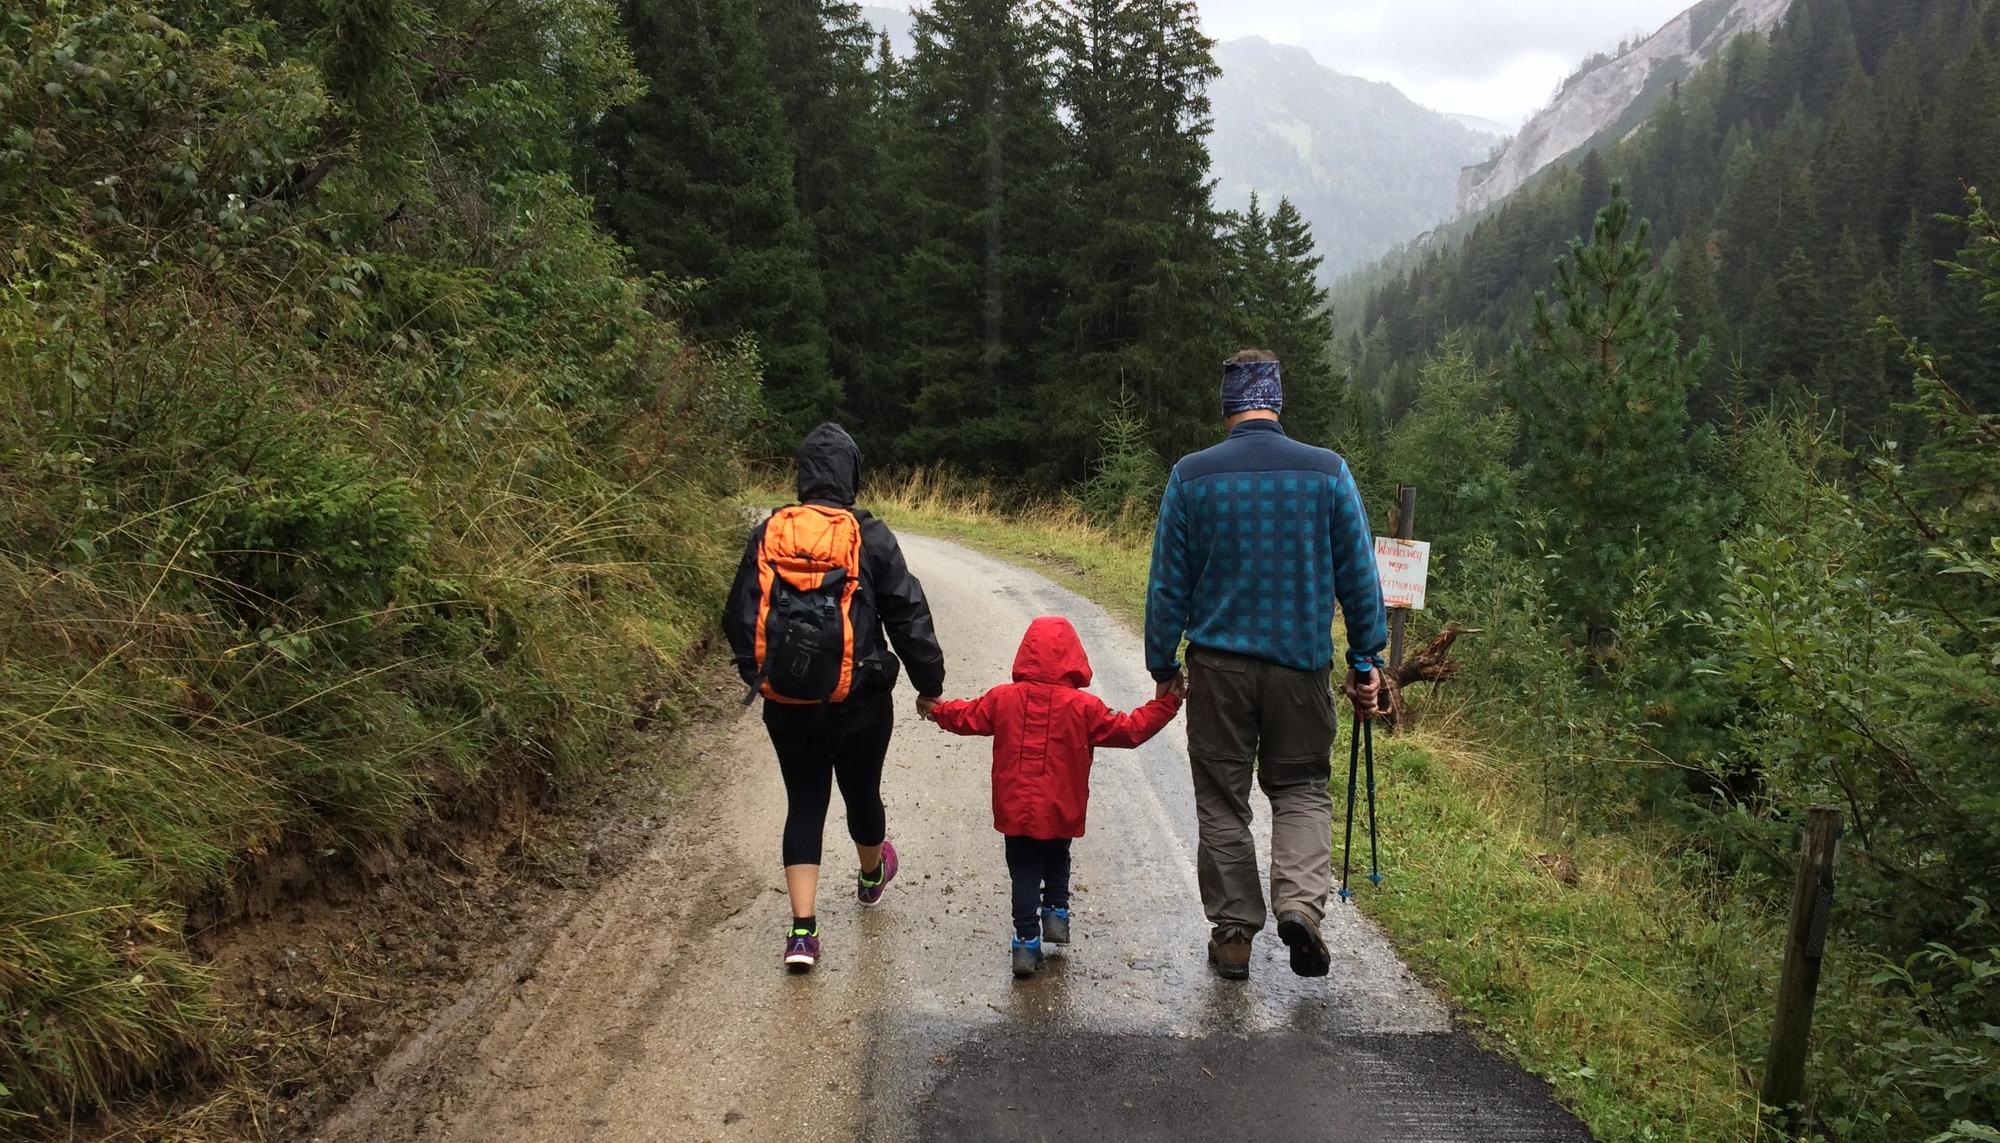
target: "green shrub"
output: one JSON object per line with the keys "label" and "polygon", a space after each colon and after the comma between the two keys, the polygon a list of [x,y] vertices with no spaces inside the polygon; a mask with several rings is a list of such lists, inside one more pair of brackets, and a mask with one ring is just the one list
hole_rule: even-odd
{"label": "green shrub", "polygon": [[1076,491],[1077,502],[1092,522],[1119,533],[1150,532],[1165,485],[1168,470],[1150,444],[1146,426],[1131,392],[1123,390],[1102,423],[1099,458],[1094,463],[1091,477]]}
{"label": "green shrub", "polygon": [[[1836,1139],[1989,1138],[2000,1121],[2000,995],[1993,956],[2000,930],[1982,902],[2000,874],[2000,564],[2000,415],[1973,407],[1934,351],[1900,336],[1912,374],[1911,399],[1901,407],[1918,437],[1853,454],[1840,447],[1846,427],[1811,408],[1739,412],[1726,438],[1690,451],[1687,502],[1643,508],[1734,516],[1715,544],[1656,528],[1624,529],[1612,578],[1593,563],[1592,598],[1620,601],[1590,625],[1617,638],[1586,649],[1551,601],[1574,600],[1575,539],[1545,511],[1511,515],[1504,505],[1463,497],[1450,468],[1422,480],[1445,488],[1432,608],[1418,628],[1454,619],[1481,632],[1457,647],[1467,669],[1448,691],[1541,791],[1544,831],[1579,843],[1634,832],[1667,840],[1720,948],[1763,968],[1751,973],[1679,972],[1666,986],[1710,996],[1697,1010],[1756,1014],[1712,1023],[1752,1077],[1760,1072],[1770,970],[1760,934],[1785,913],[1803,811],[1819,803],[1839,808],[1845,820],[1833,943],[1819,998],[1820,1023],[1806,1111]],[[1401,469],[1432,472],[1442,439],[1473,475],[1493,468],[1496,426],[1447,342],[1413,413],[1390,438]],[[2000,314],[2000,227],[1974,193],[1963,226],[1971,244],[1951,270]],[[1587,460],[1599,436],[1560,451],[1567,472],[1593,487],[1615,469]],[[1560,389],[1542,392],[1544,420],[1564,415]],[[1679,406],[1651,410],[1677,420]]]}
{"label": "green shrub", "polygon": [[[563,174],[569,124],[630,87],[610,8],[594,0],[469,8],[369,5],[387,24],[336,28],[356,6],[151,4],[115,0],[57,0],[0,11],[0,161],[0,759],[0,1131],[57,1125],[156,1080],[225,1065],[227,1030],[182,936],[186,903],[237,867],[283,847],[338,861],[388,846],[452,804],[527,778],[557,790],[616,750],[636,698],[693,647],[726,586],[736,442],[759,415],[754,350],[691,345],[663,315],[677,287],[634,278]],[[495,19],[478,52],[441,67],[465,20]]]}

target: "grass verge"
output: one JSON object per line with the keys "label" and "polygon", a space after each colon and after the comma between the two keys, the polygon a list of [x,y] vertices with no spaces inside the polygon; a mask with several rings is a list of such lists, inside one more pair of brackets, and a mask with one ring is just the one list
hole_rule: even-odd
{"label": "grass verge", "polygon": [[[1704,900],[1688,891],[1673,850],[1663,839],[1631,834],[1572,837],[1545,826],[1543,798],[1522,767],[1482,749],[1460,710],[1418,697],[1419,728],[1384,745],[1380,798],[1386,881],[1359,894],[1360,906],[1389,932],[1406,961],[1438,984],[1485,1043],[1549,1080],[1563,1102],[1605,1141],[1756,1139],[1756,1095],[1737,1061],[1764,1030],[1754,1015],[1731,1010],[1747,966],[1731,954],[1745,934],[1725,928]],[[921,473],[903,483],[868,489],[867,505],[897,529],[943,537],[1034,567],[1132,622],[1141,616],[1149,555],[1144,537],[1101,532],[1070,504],[1019,505]],[[754,499],[776,503],[785,497],[767,482]]]}
{"label": "grass verge", "polygon": [[1408,737],[1390,740],[1383,755],[1381,801],[1387,880],[1359,897],[1363,909],[1390,932],[1407,963],[1443,986],[1488,1042],[1549,1080],[1569,1107],[1604,1141],[1753,1139],[1758,1131],[1756,1096],[1738,1066],[1739,1045],[1763,1033],[1755,1014],[1729,1009],[1740,989],[1719,987],[1744,967],[1729,963],[1730,936],[1699,899],[1687,891],[1672,849],[1643,835],[1593,834],[1564,838],[1541,828],[1541,799],[1507,762],[1445,729],[1420,727]]}

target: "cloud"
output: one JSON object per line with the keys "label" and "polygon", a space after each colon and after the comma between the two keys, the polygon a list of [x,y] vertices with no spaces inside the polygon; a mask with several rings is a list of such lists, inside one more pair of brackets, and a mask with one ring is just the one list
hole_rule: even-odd
{"label": "cloud", "polygon": [[1347,73],[1392,82],[1419,101],[1450,111],[1475,113],[1516,123],[1537,109],[1583,58],[1635,32],[1650,33],[1684,9],[1691,0],[1522,0],[1512,3],[1470,0],[1200,0],[1208,34],[1224,40],[1253,34],[1308,48],[1321,63]]}
{"label": "cloud", "polygon": [[[1273,42],[1307,47],[1319,62],[1347,74],[1392,83],[1419,102],[1444,111],[1475,114],[1517,125],[1542,106],[1584,58],[1636,33],[1649,35],[1691,5],[1695,0],[1198,0],[1207,33],[1223,41],[1257,34]],[[913,7],[913,0],[873,0],[901,7]]]}

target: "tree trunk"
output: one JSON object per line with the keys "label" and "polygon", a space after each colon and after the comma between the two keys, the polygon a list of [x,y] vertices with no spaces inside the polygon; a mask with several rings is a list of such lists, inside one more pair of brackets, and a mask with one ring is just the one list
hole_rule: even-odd
{"label": "tree trunk", "polygon": [[1389,713],[1380,720],[1384,729],[1393,733],[1407,726],[1411,716],[1402,689],[1416,683],[1438,684],[1458,676],[1464,664],[1449,657],[1451,648],[1459,636],[1479,634],[1478,630],[1467,628],[1452,621],[1416,653],[1406,658],[1399,667],[1384,671],[1390,694]]}

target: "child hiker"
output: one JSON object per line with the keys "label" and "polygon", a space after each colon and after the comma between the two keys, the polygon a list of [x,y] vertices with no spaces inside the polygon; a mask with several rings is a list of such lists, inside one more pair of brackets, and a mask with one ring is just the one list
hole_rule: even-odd
{"label": "child hiker", "polygon": [[1011,878],[1015,934],[1011,946],[1013,976],[1029,978],[1043,965],[1043,942],[1069,944],[1070,841],[1084,835],[1089,773],[1095,746],[1137,748],[1171,722],[1182,702],[1179,690],[1162,696],[1129,713],[1115,712],[1083,689],[1091,683],[1092,671],[1074,628],[1066,619],[1045,616],[1031,621],[1013,663],[1012,683],[994,688],[978,699],[939,702],[929,715],[943,730],[959,735],[995,737],[992,771],[994,827],[1005,836],[1005,852]]}

